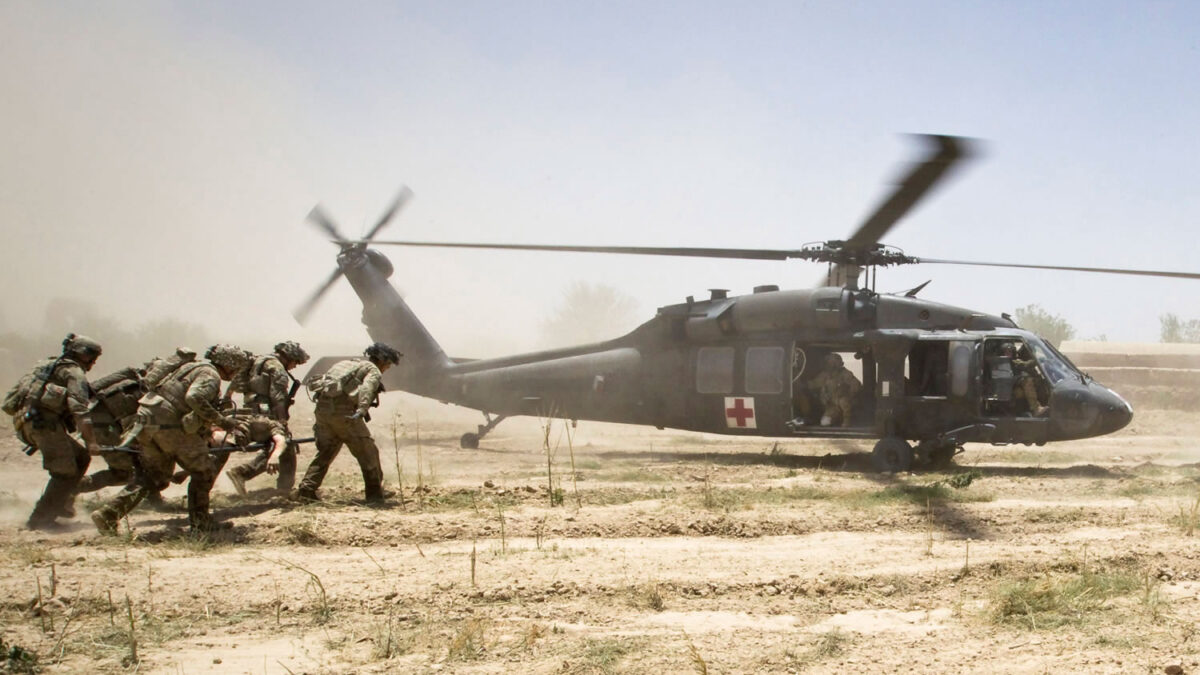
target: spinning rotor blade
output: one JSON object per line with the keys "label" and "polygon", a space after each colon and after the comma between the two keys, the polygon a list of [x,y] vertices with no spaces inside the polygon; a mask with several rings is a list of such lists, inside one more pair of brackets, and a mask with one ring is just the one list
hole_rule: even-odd
{"label": "spinning rotor blade", "polygon": [[370,241],[373,246],[386,245],[420,247],[515,250],[600,253],[734,259],[775,260],[786,260],[801,256],[801,252],[796,250],[672,247],[602,246],[573,246],[476,243],[402,241]]}
{"label": "spinning rotor blade", "polygon": [[342,268],[338,267],[324,283],[302,304],[293,311],[293,315],[298,323],[304,324],[311,313],[321,298],[343,274]]}
{"label": "spinning rotor blade", "polygon": [[412,196],[412,191],[406,186],[402,186],[399,192],[391,205],[372,228],[363,238],[364,243],[370,242],[377,233],[385,227],[396,214]]}
{"label": "spinning rotor blade", "polygon": [[1085,272],[1186,279],[1200,279],[1200,273],[1175,272],[1171,271],[1123,269],[1117,268],[1109,268],[1043,265],[1008,263],[1001,263],[966,261],[922,258],[918,258],[915,262],[922,263],[995,267]]}
{"label": "spinning rotor blade", "polygon": [[323,230],[332,237],[333,240],[339,243],[347,243],[347,240],[340,233],[332,221],[318,203],[310,212],[307,217],[307,220]]}
{"label": "spinning rotor blade", "polygon": [[914,165],[898,183],[896,189],[863,223],[859,228],[845,243],[846,248],[859,248],[875,244],[923,197],[937,184],[958,161],[970,156],[970,144],[967,139],[951,136],[923,135],[917,137],[928,141],[932,150],[924,160]]}

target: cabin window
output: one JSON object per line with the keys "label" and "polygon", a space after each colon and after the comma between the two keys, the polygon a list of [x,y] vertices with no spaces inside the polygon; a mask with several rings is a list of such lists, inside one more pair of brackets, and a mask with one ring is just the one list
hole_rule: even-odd
{"label": "cabin window", "polygon": [[745,376],[745,389],[747,394],[780,394],[783,390],[783,377],[784,349],[780,347],[751,347],[746,349]]}
{"label": "cabin window", "polygon": [[704,394],[728,394],[733,392],[734,370],[734,347],[701,347],[697,353],[696,384],[698,392]]}
{"label": "cabin window", "polygon": [[952,395],[960,397],[966,396],[968,392],[970,379],[970,367],[972,356],[972,343],[964,341],[955,341],[953,345],[951,355],[951,391]]}

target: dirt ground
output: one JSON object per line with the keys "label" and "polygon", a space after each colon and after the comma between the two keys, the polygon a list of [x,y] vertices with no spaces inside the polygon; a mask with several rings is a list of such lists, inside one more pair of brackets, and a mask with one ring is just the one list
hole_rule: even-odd
{"label": "dirt ground", "polygon": [[[580,422],[569,445],[562,422],[550,426],[552,490],[539,420],[507,420],[475,451],[458,449],[457,437],[480,421],[473,412],[392,394],[372,422],[391,490],[403,485],[386,509],[360,506],[361,480],[348,452],[339,458],[317,505],[299,505],[273,493],[271,479],[257,478],[243,499],[223,476],[214,493],[215,513],[234,527],[207,540],[187,536],[182,487],[170,488],[168,512],[137,510],[114,539],[98,536],[86,516],[99,498],[80,498],[80,516],[56,533],[28,532],[21,526],[46,476],[9,436],[0,443],[0,587],[3,647],[28,649],[46,672],[257,673],[494,672],[573,673],[646,672],[1200,672],[1200,554],[1195,531],[1200,523],[1200,414],[1147,411],[1116,436],[1044,447],[969,446],[950,471],[887,477],[870,471],[869,444],[731,438]],[[312,412],[301,402],[292,428],[303,431]],[[309,445],[301,453],[301,471],[313,455]],[[24,669],[19,649],[7,666]]]}

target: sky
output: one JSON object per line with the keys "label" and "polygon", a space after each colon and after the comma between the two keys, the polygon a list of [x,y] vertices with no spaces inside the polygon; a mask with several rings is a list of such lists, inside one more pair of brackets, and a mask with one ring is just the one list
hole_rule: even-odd
{"label": "sky", "polygon": [[[333,289],[303,328],[290,313],[333,269],[336,248],[303,218],[319,202],[351,237],[365,231],[404,184],[416,195],[383,234],[383,238],[552,244],[787,248],[852,234],[920,150],[909,133],[953,134],[979,139],[980,154],[920,203],[884,240],[914,256],[969,260],[1200,271],[1195,225],[1200,215],[1200,4],[1181,2],[371,2],[0,2],[0,285],[0,330],[40,325],[48,301],[64,295],[89,301],[133,325],[167,315],[199,322],[224,340],[365,344],[358,301],[345,281]],[[756,284],[809,287],[823,270],[815,264],[390,248],[395,285],[451,355],[484,356],[538,349],[540,328],[575,281],[607,284],[637,299],[639,320],[714,286],[745,294]],[[932,278],[922,297],[996,314],[1034,303],[1071,321],[1081,338],[1156,342],[1162,313],[1200,319],[1200,282],[1034,271],[922,266],[880,271],[878,291],[901,291]]]}

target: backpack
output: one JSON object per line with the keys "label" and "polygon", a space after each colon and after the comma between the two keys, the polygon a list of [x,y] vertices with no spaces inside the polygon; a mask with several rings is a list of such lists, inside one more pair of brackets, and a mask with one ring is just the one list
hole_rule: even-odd
{"label": "backpack", "polygon": [[0,410],[11,416],[16,416],[23,407],[28,396],[34,380],[34,374],[31,372],[21,378],[5,395],[2,401],[0,401]]}
{"label": "backpack", "polygon": [[0,408],[7,414],[14,416],[28,406],[37,406],[53,413],[61,413],[65,411],[67,394],[65,387],[48,381],[62,362],[62,358],[53,358],[41,363],[16,383],[6,394],[0,404]]}
{"label": "backpack", "polygon": [[179,347],[174,354],[165,358],[157,358],[145,364],[145,374],[142,378],[145,390],[152,391],[160,384],[179,369],[183,364],[194,362],[197,356],[196,352],[185,347]]}
{"label": "backpack", "polygon": [[307,379],[305,385],[315,399],[329,399],[350,395],[361,383],[358,377],[358,368],[361,361],[354,359],[348,359],[338,363],[321,375],[314,378]]}

